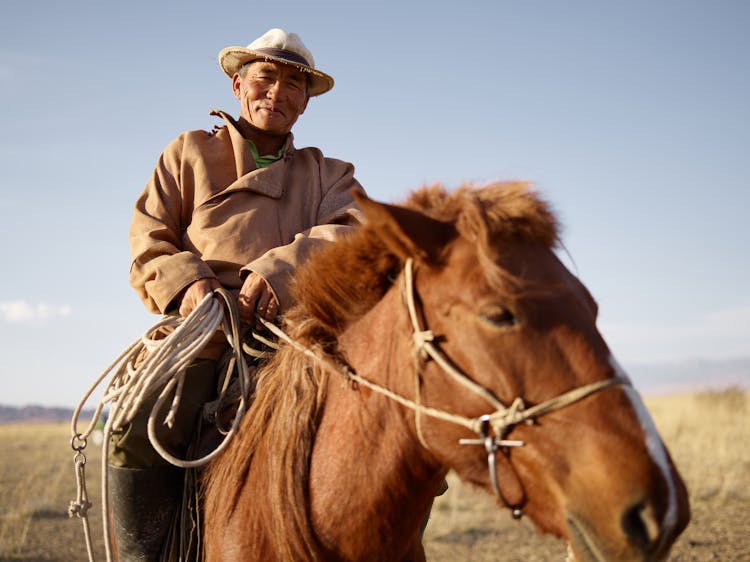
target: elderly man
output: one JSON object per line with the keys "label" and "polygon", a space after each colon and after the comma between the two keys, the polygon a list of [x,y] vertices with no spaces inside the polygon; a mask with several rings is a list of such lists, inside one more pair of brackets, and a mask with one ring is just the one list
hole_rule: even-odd
{"label": "elderly man", "polygon": [[[152,176],[136,203],[130,232],[131,256],[130,282],[150,312],[162,314],[175,311],[186,317],[207,294],[220,285],[236,295],[242,321],[253,324],[256,315],[272,320],[291,305],[289,286],[295,269],[314,247],[355,227],[359,216],[350,192],[361,187],[354,178],[352,164],[325,157],[318,148],[295,148],[290,130],[306,108],[310,97],[325,93],[333,87],[333,78],[315,68],[314,59],[297,35],[273,28],[246,47],[227,47],[219,53],[219,65],[231,80],[233,92],[240,105],[240,116],[236,120],[221,111],[211,112],[225,122],[211,131],[189,131],[180,135],[162,152]],[[182,490],[182,472],[162,459],[147,440],[146,423],[151,405],[147,405],[123,432],[113,438],[109,469],[116,542],[120,560],[157,560]],[[189,368],[176,426],[162,436],[164,443],[177,454],[185,452],[202,405],[214,397],[217,372],[227,349],[226,338],[216,337]]]}

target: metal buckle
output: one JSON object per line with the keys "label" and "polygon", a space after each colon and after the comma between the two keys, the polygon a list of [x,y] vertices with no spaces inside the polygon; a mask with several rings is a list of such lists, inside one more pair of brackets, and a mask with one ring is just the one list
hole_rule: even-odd
{"label": "metal buckle", "polygon": [[524,445],[524,441],[514,440],[508,440],[498,437],[490,435],[491,425],[491,415],[484,415],[479,418],[480,422],[479,439],[459,439],[459,445],[483,445],[487,453],[487,462],[492,486],[496,494],[501,501],[512,510],[512,516],[516,519],[520,519],[523,514],[520,508],[508,505],[501,493],[497,478],[496,467],[496,455],[498,450],[505,447],[520,447]]}

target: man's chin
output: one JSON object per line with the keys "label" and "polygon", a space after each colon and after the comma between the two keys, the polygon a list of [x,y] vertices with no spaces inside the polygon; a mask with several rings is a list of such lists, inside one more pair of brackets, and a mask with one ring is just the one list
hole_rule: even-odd
{"label": "man's chin", "polygon": [[284,137],[291,131],[291,126],[287,123],[280,123],[281,120],[273,119],[259,119],[249,123],[251,127],[259,133],[269,136]]}

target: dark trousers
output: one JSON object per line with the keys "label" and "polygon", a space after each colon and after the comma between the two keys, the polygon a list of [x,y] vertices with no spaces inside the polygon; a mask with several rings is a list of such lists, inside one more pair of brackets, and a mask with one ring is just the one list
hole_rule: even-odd
{"label": "dark trousers", "polygon": [[[203,405],[216,397],[219,362],[206,359],[197,359],[186,370],[183,391],[173,427],[169,428],[162,423],[172,400],[167,400],[163,405],[163,410],[156,415],[156,433],[161,445],[174,456],[184,459],[190,445],[202,412]],[[146,400],[132,421],[120,432],[112,436],[108,462],[111,466],[131,468],[151,468],[169,465],[152,446],[149,440],[147,430],[148,419],[159,393],[157,392]]]}

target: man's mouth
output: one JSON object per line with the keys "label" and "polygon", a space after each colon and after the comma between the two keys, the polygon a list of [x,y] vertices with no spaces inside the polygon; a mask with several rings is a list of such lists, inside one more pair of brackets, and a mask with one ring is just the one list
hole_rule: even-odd
{"label": "man's mouth", "polygon": [[277,115],[283,116],[284,114],[282,110],[278,108],[265,106],[260,108],[261,110],[262,111]]}

